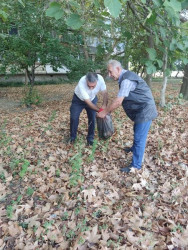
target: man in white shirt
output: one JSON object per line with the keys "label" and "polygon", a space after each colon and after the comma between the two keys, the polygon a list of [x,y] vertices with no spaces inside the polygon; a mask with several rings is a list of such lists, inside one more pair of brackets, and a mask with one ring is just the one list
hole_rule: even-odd
{"label": "man in white shirt", "polygon": [[95,126],[96,112],[100,112],[100,108],[97,105],[98,97],[97,99],[97,95],[100,91],[101,92],[103,97],[103,101],[101,109],[106,108],[107,103],[108,101],[108,97],[106,87],[106,85],[102,76],[98,74],[90,72],[89,73],[81,78],[78,83],[75,89],[70,110],[70,137],[69,142],[73,144],[75,140],[77,135],[77,131],[78,127],[80,114],[84,108],[86,110],[88,118],[88,127],[87,144],[89,145],[93,145]]}

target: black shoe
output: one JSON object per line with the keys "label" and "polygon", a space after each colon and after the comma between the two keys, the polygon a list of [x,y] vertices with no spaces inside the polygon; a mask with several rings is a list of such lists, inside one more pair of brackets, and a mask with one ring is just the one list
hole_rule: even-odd
{"label": "black shoe", "polygon": [[67,140],[67,144],[74,144],[75,143],[75,139],[70,138]]}
{"label": "black shoe", "polygon": [[126,167],[120,169],[121,172],[125,173],[129,173],[133,167],[133,166],[130,165]]}
{"label": "black shoe", "polygon": [[124,150],[126,153],[132,152],[132,148],[130,147],[125,147]]}
{"label": "black shoe", "polygon": [[87,141],[87,146],[93,146],[93,141]]}

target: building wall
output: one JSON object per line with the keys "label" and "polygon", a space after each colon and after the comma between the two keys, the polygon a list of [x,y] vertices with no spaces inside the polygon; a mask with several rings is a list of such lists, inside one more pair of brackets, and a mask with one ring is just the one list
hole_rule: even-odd
{"label": "building wall", "polygon": [[[60,83],[64,81],[68,80],[68,78],[66,74],[37,74],[35,77],[35,82],[39,82],[54,83]],[[0,84],[3,83],[25,83],[25,75],[23,74],[18,74],[20,75],[9,76],[8,78],[3,75],[0,75]]]}

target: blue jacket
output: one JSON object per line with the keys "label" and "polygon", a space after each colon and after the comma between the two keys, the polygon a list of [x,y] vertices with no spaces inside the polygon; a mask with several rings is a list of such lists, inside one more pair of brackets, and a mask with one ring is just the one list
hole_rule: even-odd
{"label": "blue jacket", "polygon": [[121,77],[121,79],[119,79],[119,87],[121,87],[121,82],[125,79],[127,79],[131,81],[136,81],[137,83],[135,90],[131,91],[130,92],[128,96],[129,97],[125,97],[122,103],[124,110],[129,118],[136,123],[140,123],[149,121],[154,119],[158,116],[157,111],[154,99],[152,95],[152,93],[149,87],[143,79],[133,72],[129,71],[126,71]]}

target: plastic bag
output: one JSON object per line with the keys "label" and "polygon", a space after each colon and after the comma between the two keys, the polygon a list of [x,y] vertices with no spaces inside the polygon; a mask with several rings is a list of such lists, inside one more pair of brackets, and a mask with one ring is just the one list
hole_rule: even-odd
{"label": "plastic bag", "polygon": [[105,118],[101,118],[97,117],[96,120],[97,120],[97,124],[98,134],[99,138],[106,139],[110,137],[111,137],[114,132],[114,129],[111,116],[110,114],[107,114]]}

